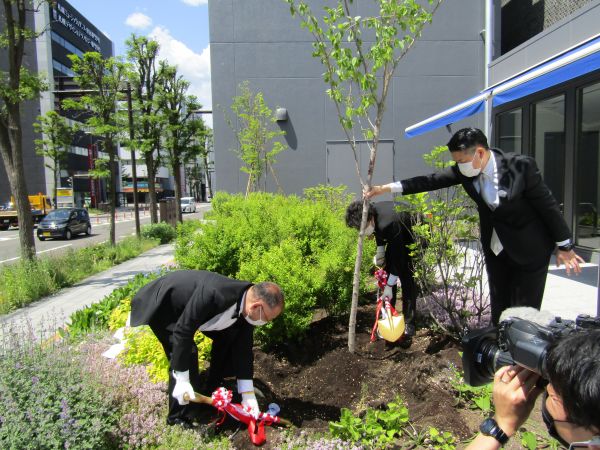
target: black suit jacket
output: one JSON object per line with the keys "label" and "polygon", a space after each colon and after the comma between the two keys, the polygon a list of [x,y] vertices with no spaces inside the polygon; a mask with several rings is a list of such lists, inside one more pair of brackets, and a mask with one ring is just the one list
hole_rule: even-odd
{"label": "black suit jacket", "polygon": [[194,344],[193,337],[198,328],[215,316],[229,309],[232,305],[237,304],[234,314],[238,319],[230,328],[237,327],[236,353],[252,367],[253,327],[243,317],[239,316],[241,301],[244,293],[252,284],[248,282],[235,280],[212,272],[191,270],[182,270],[172,272],[144,286],[134,297],[131,304],[131,326],[153,323],[163,327],[172,333],[173,345],[173,352],[171,356],[171,369],[178,371],[188,370],[189,355]]}
{"label": "black suit jacket", "polygon": [[498,149],[491,149],[495,156],[498,172],[500,205],[492,211],[476,189],[474,184],[479,182],[477,177],[472,178],[463,176],[455,164],[437,173],[416,177],[401,181],[403,188],[403,194],[409,194],[429,191],[461,184],[470,197],[476,202],[480,218],[481,240],[484,251],[489,254],[492,230],[495,229],[504,249],[512,260],[521,265],[540,264],[547,261],[556,243],[571,238],[571,233],[559,209],[557,202],[544,182],[534,159],[527,156],[504,152]]}
{"label": "black suit jacket", "polygon": [[410,229],[412,225],[411,220],[411,215],[406,212],[398,212],[396,209],[397,203],[390,201],[385,201],[372,204],[376,212],[375,225],[375,238],[378,246],[386,246],[386,268],[388,272],[395,275],[399,275],[403,265],[403,258],[408,258],[408,251],[405,246],[415,242]]}

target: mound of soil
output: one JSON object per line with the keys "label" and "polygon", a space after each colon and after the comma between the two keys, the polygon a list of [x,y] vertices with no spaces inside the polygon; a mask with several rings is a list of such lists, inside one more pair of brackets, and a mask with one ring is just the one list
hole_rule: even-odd
{"label": "mound of soil", "polygon": [[[481,414],[455,408],[456,401],[449,386],[450,364],[460,367],[459,349],[454,343],[424,330],[418,330],[410,348],[387,347],[382,339],[370,343],[370,335],[374,317],[374,307],[366,306],[358,309],[356,334],[357,338],[356,353],[350,354],[347,347],[347,321],[327,317],[313,323],[306,339],[300,344],[287,346],[268,353],[255,349],[255,384],[266,396],[258,401],[262,406],[275,401],[280,407],[282,416],[307,432],[328,432],[328,421],[339,420],[341,408],[348,408],[355,412],[363,411],[368,407],[382,407],[399,396],[408,405],[411,421],[417,429],[433,426],[439,430],[450,431],[461,439],[473,434],[481,418]],[[254,448],[244,430],[231,437],[234,446],[241,449]],[[263,448],[277,448],[279,428],[267,427],[267,442]]]}

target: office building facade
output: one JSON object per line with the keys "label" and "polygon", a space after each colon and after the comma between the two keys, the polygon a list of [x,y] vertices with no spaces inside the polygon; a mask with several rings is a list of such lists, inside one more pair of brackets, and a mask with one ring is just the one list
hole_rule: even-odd
{"label": "office building facade", "polygon": [[[49,90],[41,93],[40,98],[24,103],[21,110],[23,131],[23,153],[27,187],[30,194],[39,192],[52,195],[54,182],[52,171],[47,166],[53,163],[36,154],[34,140],[43,137],[34,131],[33,123],[37,121],[37,117],[51,110],[60,110],[59,97],[53,93],[67,88],[76,89],[71,79],[73,74],[68,54],[82,55],[86,52],[98,52],[107,58],[113,56],[113,45],[110,39],[65,0],[58,0],[50,4],[43,1],[35,12],[31,12],[27,18],[27,26],[40,34],[36,39],[26,43],[24,65],[34,72],[44,75],[49,85]],[[101,140],[96,136],[83,132],[78,132],[68,150],[66,161],[60,168],[60,187],[73,187],[75,204],[80,206],[93,199],[96,204],[106,200],[106,182],[102,180],[92,180],[87,173],[97,158],[103,155]],[[10,197],[10,189],[3,165],[0,160],[0,203],[6,203]],[[71,125],[78,120],[72,116],[67,118]]]}

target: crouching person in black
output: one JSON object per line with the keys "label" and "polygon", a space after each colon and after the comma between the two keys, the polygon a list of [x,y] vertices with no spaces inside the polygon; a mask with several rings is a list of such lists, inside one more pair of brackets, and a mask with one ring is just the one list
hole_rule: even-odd
{"label": "crouching person in black", "polygon": [[[259,410],[253,386],[253,329],[274,319],[282,312],[284,304],[283,294],[276,284],[268,282],[254,284],[244,281],[240,281],[207,271],[182,270],[172,272],[155,280],[142,288],[132,300],[131,317],[131,326],[148,324],[161,343],[170,362],[168,391],[169,397],[169,411],[167,421],[168,425],[179,424],[189,427],[195,411],[184,398],[185,394],[194,399],[194,390],[211,392],[222,384],[225,377],[233,376],[237,377],[237,388],[242,397],[242,404],[251,408],[253,414],[258,416]],[[208,378],[201,381],[198,366],[198,351],[193,338],[197,329],[213,340]]]}
{"label": "crouching person in black", "polygon": [[[388,274],[388,281],[383,293],[383,297],[388,297],[395,308],[397,291],[396,282],[400,278],[402,293],[402,311],[406,325],[403,346],[409,347],[415,332],[416,299],[418,291],[414,276],[414,268],[408,245],[415,243],[411,230],[412,222],[412,215],[406,212],[398,212],[396,208],[397,204],[391,201],[384,201],[376,203],[369,203],[369,207],[366,232],[367,235],[375,235],[377,250],[374,260],[374,264],[384,268]],[[362,201],[353,201],[346,210],[346,222],[347,226],[359,229],[362,216]]]}

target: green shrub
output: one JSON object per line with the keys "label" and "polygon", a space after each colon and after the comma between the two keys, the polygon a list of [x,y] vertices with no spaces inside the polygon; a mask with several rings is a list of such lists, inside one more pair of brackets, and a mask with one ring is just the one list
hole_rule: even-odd
{"label": "green shrub", "polygon": [[129,259],[133,258],[157,245],[157,241],[153,239],[139,239],[132,237],[123,240],[113,247],[106,243],[69,251],[58,257],[39,257],[32,261],[23,261],[10,265],[3,266],[0,270],[0,314],[4,314],[51,294],[65,287],[71,286],[81,280],[93,274],[100,272]]}
{"label": "green shrub", "polygon": [[142,227],[141,232],[142,237],[148,239],[155,239],[159,241],[161,245],[166,244],[174,240],[177,234],[175,228],[164,222],[159,223],[146,225]]}
{"label": "green shrub", "polygon": [[113,433],[116,429],[118,405],[107,399],[97,391],[96,386],[84,375],[80,364],[74,364],[75,350],[61,342],[42,346],[25,338],[16,343],[10,348],[4,347],[0,361],[0,448],[11,449],[113,448],[117,447],[113,441]]}
{"label": "green shrub", "polygon": [[[280,285],[286,297],[286,308],[282,318],[267,326],[259,328],[257,333],[263,343],[267,344],[301,337],[310,325],[315,308],[323,308],[332,313],[347,312],[350,302],[356,245],[357,231],[346,227],[343,217],[344,206],[332,207],[332,201],[336,204],[343,200],[335,200],[335,187],[332,195],[326,196],[327,188],[319,187],[308,200],[295,196],[254,193],[245,198],[241,195],[219,193],[214,197],[211,212],[207,214],[207,221],[180,227],[176,244],[176,259],[181,268],[208,270],[228,276],[253,282],[272,281]],[[369,261],[374,251],[374,243],[370,240],[366,242],[365,261]],[[367,280],[369,264],[363,264],[363,280]]]}

